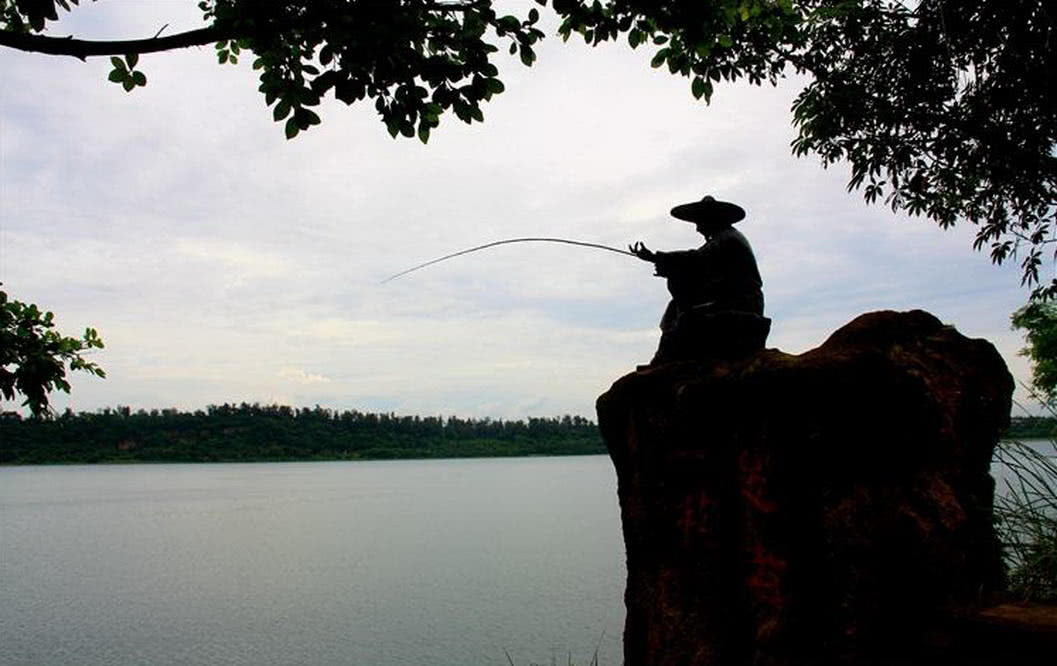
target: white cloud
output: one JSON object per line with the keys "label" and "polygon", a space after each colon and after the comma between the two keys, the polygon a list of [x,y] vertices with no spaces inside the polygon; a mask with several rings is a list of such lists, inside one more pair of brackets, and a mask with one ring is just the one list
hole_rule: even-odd
{"label": "white cloud", "polygon": [[328,383],[332,380],[330,378],[320,374],[306,372],[302,369],[288,368],[283,368],[277,373],[280,378],[287,380],[293,381],[300,384],[309,384]]}

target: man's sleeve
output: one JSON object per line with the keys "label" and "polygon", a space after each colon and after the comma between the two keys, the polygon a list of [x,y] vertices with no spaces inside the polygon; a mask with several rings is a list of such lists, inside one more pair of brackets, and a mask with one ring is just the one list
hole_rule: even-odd
{"label": "man's sleeve", "polygon": [[656,275],[666,277],[692,270],[697,263],[701,260],[700,250],[683,250],[685,251],[662,252],[656,252],[654,260]]}

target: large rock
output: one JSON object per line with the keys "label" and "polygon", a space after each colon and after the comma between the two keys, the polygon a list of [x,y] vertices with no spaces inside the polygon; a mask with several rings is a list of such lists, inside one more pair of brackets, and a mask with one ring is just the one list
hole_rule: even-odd
{"label": "large rock", "polygon": [[900,654],[919,641],[934,612],[947,605],[974,603],[998,585],[1001,569],[991,510],[994,484],[988,472],[993,448],[1009,417],[1013,381],[1001,357],[988,341],[968,339],[926,312],[883,312],[864,314],[833,334],[821,347],[795,357],[772,349],[730,363],[669,363],[628,374],[597,400],[600,428],[616,468],[627,556],[625,655],[627,666],[865,663],[883,653]]}

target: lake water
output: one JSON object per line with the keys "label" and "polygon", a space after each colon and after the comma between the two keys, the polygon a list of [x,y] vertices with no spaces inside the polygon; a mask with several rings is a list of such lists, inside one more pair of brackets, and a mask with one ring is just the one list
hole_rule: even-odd
{"label": "lake water", "polygon": [[519,666],[533,662],[589,662],[597,646],[601,664],[620,664],[625,568],[613,469],[606,456],[386,462],[20,467],[0,468],[0,664],[315,664],[424,665],[507,664],[504,648]]}
{"label": "lake water", "polygon": [[[991,467],[991,473],[996,481],[996,493],[1003,494],[1008,494],[1009,490],[1008,484],[1012,484],[1019,488],[1016,474],[1003,464],[993,463]],[[1053,441],[1046,439],[1027,439],[1020,442],[1038,453],[1043,455],[1057,463],[1057,444]]]}
{"label": "lake water", "polygon": [[[620,664],[625,568],[613,469],[606,456],[381,462],[19,467],[0,468],[0,664],[363,664],[373,666],[507,664],[506,649],[518,666],[550,662],[588,664],[597,646],[601,665]],[[1000,479],[1008,475],[997,465],[992,472]]]}

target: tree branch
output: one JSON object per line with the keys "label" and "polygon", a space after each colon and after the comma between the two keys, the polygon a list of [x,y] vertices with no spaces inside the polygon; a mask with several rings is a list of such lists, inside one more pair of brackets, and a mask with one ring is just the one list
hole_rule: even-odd
{"label": "tree branch", "polygon": [[171,36],[132,40],[100,41],[83,40],[70,37],[53,37],[35,34],[27,34],[0,30],[0,45],[22,51],[74,57],[84,60],[88,57],[123,55],[131,53],[141,54],[165,51],[209,44],[220,40],[234,38],[235,35],[225,33],[212,26],[176,34]]}

